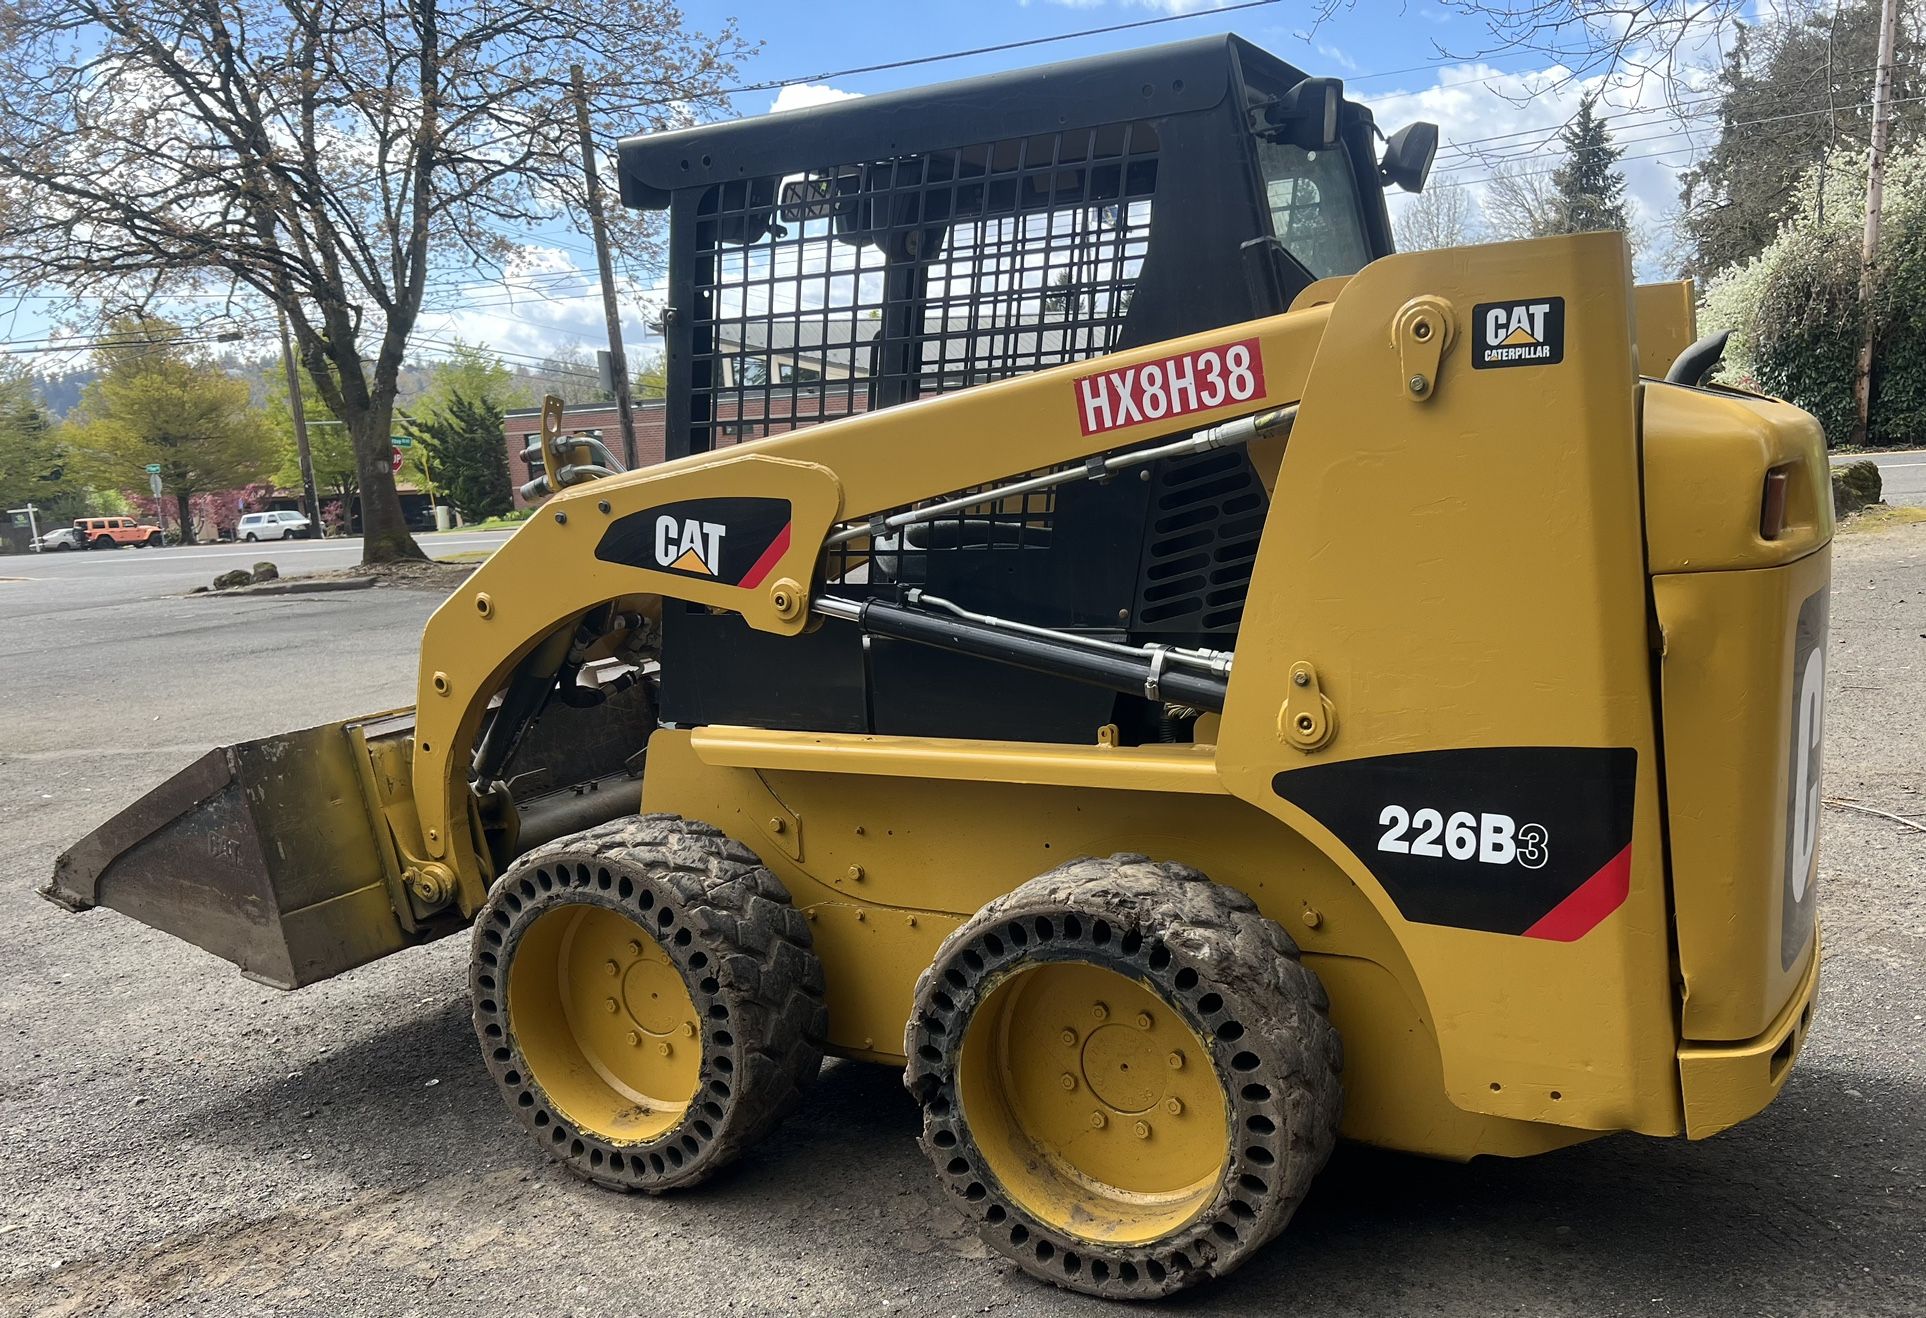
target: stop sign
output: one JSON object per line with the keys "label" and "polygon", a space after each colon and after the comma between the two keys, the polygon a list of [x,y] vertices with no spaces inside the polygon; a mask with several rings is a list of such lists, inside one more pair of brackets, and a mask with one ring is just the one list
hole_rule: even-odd
{"label": "stop sign", "polygon": [[402,450],[398,447],[391,447],[392,459],[392,474],[400,474],[403,464],[403,455]]}

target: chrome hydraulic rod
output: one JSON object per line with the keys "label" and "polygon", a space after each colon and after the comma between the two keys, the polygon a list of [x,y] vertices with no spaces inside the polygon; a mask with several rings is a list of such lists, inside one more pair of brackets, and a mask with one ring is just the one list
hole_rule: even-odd
{"label": "chrome hydraulic rod", "polygon": [[1192,649],[1151,644],[1133,645],[996,617],[967,610],[953,602],[917,588],[909,588],[903,596],[908,604],[941,610],[960,619],[987,627],[1015,632],[1055,642],[1142,659],[1155,652],[1163,652],[1166,662],[1175,663],[1224,676],[1230,672],[1234,655],[1230,652]]}
{"label": "chrome hydraulic rod", "polygon": [[935,519],[942,515],[1081,480],[1102,478],[1153,461],[1245,445],[1257,439],[1288,432],[1298,413],[1298,404],[1293,403],[1200,429],[1177,441],[1155,447],[1112,454],[1075,467],[1062,468],[836,530],[826,538],[825,547]]}
{"label": "chrome hydraulic rod", "polygon": [[1044,639],[890,603],[819,597],[811,601],[811,609],[822,616],[855,622],[865,634],[915,643],[1092,684],[1158,702],[1169,702],[1220,713],[1226,699],[1226,677],[1166,668],[1170,650],[1140,650],[1128,655],[1098,651],[1056,639]]}

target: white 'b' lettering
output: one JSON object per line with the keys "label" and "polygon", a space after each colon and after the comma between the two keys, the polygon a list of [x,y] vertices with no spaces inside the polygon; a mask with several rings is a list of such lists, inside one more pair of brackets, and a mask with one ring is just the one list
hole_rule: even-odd
{"label": "white 'b' lettering", "polygon": [[1479,861],[1489,864],[1509,864],[1516,856],[1515,833],[1515,821],[1511,816],[1497,813],[1483,813],[1480,818],[1479,847]]}

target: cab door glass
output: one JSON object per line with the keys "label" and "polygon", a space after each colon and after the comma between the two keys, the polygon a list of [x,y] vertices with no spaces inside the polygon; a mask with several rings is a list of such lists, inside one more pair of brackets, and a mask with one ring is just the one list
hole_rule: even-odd
{"label": "cab door glass", "polygon": [[1260,137],[1257,145],[1274,235],[1293,257],[1319,278],[1356,273],[1370,260],[1353,170],[1343,149],[1310,150]]}

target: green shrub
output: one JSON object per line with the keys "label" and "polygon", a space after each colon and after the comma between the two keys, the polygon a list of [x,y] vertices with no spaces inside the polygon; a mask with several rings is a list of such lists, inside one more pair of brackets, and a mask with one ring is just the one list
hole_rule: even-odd
{"label": "green shrub", "polygon": [[[1701,310],[1701,330],[1732,329],[1727,365],[1771,395],[1783,397],[1815,415],[1833,446],[1849,442],[1856,417],[1855,376],[1863,323],[1858,289],[1865,166],[1855,153],[1842,149],[1807,177],[1788,200],[1778,237],[1757,257],[1728,267],[1708,282]],[[1926,441],[1926,143],[1891,157],[1885,219],[1873,294],[1867,309],[1873,320],[1874,346],[1869,443],[1891,445]]]}

